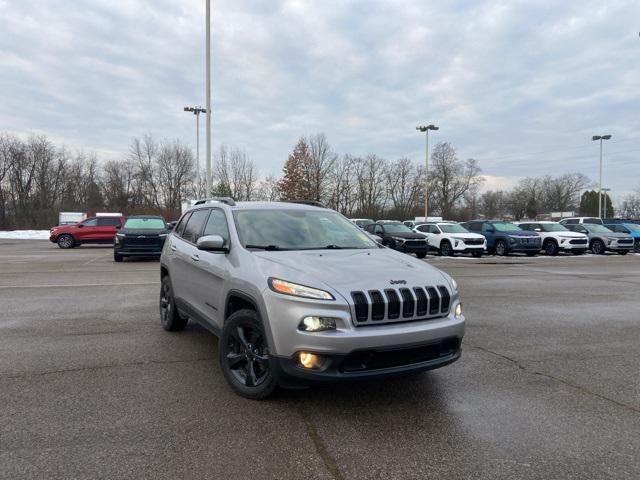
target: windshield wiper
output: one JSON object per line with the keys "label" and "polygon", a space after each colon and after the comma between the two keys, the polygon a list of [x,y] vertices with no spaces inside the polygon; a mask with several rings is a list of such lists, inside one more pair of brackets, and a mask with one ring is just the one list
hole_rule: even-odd
{"label": "windshield wiper", "polygon": [[265,251],[269,251],[288,250],[282,248],[277,245],[255,245],[249,244],[244,247],[248,249],[250,249],[248,248],[267,250]]}

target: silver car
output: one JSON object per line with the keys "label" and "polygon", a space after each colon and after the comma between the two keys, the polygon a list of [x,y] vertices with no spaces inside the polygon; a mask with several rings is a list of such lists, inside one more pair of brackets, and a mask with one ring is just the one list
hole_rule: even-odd
{"label": "silver car", "polygon": [[586,234],[589,239],[589,248],[595,254],[603,254],[607,251],[617,252],[623,256],[634,249],[634,238],[627,234],[614,232],[603,225],[587,223],[581,224],[564,224],[567,228],[575,232]]}
{"label": "silver car", "polygon": [[381,246],[337,212],[323,207],[296,203],[260,202],[235,202],[230,199],[202,200],[184,214],[166,241],[161,258],[160,314],[162,326],[169,331],[183,330],[191,318],[218,336],[220,368],[234,392],[249,398],[266,398],[277,386],[298,387],[320,382],[375,378],[432,369],[452,363],[460,357],[465,324],[456,282],[448,275],[422,261]]}

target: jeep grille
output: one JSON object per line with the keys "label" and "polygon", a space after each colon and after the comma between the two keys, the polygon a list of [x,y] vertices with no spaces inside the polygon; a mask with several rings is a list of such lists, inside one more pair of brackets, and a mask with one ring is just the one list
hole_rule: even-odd
{"label": "jeep grille", "polygon": [[431,318],[440,318],[448,315],[451,304],[451,295],[448,288],[442,285],[434,286],[391,289],[386,289],[382,292],[378,290],[358,291],[352,291],[351,296],[353,303],[355,318],[355,326],[361,326],[372,325],[405,321],[413,321]]}

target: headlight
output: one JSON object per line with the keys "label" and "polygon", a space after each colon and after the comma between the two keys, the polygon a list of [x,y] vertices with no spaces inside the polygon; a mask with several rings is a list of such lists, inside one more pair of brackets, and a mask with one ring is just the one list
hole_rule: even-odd
{"label": "headlight", "polygon": [[302,320],[297,329],[304,331],[309,332],[317,332],[336,329],[336,319],[331,317],[309,316],[305,316]]}
{"label": "headlight", "polygon": [[615,241],[617,240],[617,237],[607,237],[608,240]]}
{"label": "headlight", "polygon": [[268,280],[269,287],[275,292],[287,295],[306,298],[326,300],[335,300],[332,294],[323,290],[294,283],[271,277]]}
{"label": "headlight", "polygon": [[514,244],[518,242],[517,241],[516,237],[511,236],[509,237],[510,243]]}
{"label": "headlight", "polygon": [[461,303],[458,303],[455,308],[454,311],[454,315],[456,318],[460,318],[462,315],[462,310]]}
{"label": "headlight", "polygon": [[457,293],[458,289],[458,285],[454,278],[449,275],[443,272],[441,272],[443,275],[448,281],[454,293]]}
{"label": "headlight", "polygon": [[392,237],[394,236],[390,237],[395,241],[402,244],[403,243],[407,240],[405,238],[397,237]]}

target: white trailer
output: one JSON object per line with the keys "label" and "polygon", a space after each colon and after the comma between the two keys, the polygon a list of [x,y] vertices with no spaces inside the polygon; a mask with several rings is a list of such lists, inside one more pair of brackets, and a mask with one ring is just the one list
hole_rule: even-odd
{"label": "white trailer", "polygon": [[59,212],[59,218],[58,225],[70,225],[75,224],[81,222],[87,218],[86,214],[82,212]]}

